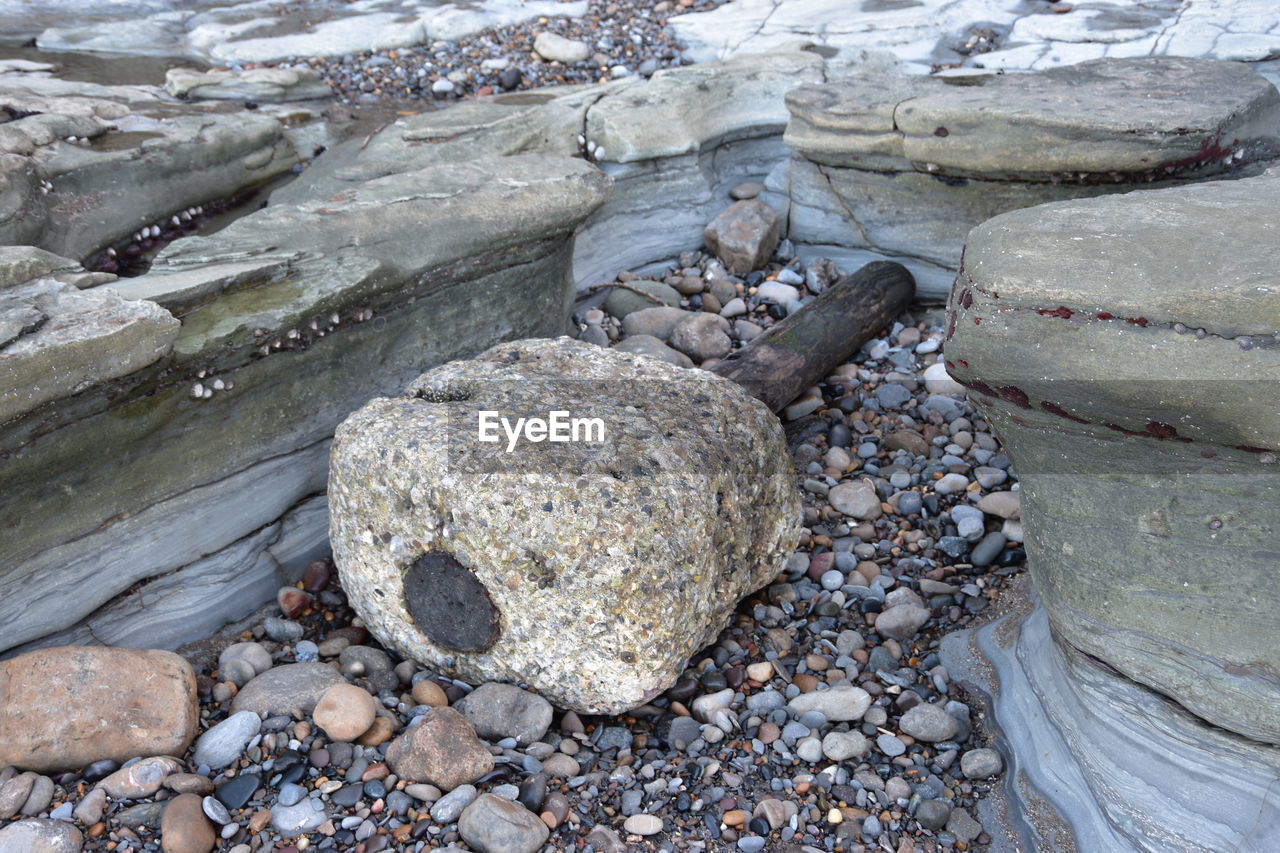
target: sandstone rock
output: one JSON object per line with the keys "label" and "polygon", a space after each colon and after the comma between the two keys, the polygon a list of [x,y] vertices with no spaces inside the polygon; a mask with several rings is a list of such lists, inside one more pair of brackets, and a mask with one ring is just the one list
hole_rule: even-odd
{"label": "sandstone rock", "polygon": [[203,812],[202,799],[199,795],[189,793],[178,795],[166,805],[161,820],[161,849],[166,853],[209,853],[213,848],[217,838],[213,826]]}
{"label": "sandstone rock", "polygon": [[[1280,225],[1271,199],[1280,182],[1274,171],[1257,178],[1051,205],[1004,215],[976,229],[966,249],[966,268],[952,300],[948,351],[956,373],[1018,460],[1020,510],[1033,576],[1060,641],[1093,656],[1217,726],[1265,743],[1280,741],[1280,686],[1265,673],[1280,670],[1270,601],[1280,596],[1280,579],[1258,545],[1280,532],[1280,514],[1268,496],[1276,489],[1280,425],[1257,389],[1280,376],[1280,360],[1271,344],[1280,325],[1275,281],[1280,255],[1267,235]],[[1061,230],[1069,220],[1075,235],[1107,235],[1077,242]],[[1124,287],[1116,287],[1115,269],[1125,268]]]}
{"label": "sandstone rock", "polygon": [[[65,272],[78,271],[82,269],[79,263],[67,258],[63,258],[33,246],[2,246],[0,250],[0,291],[16,285],[20,285],[56,272]],[[0,346],[8,342],[4,336],[0,335]]]}
{"label": "sandstone rock", "polygon": [[84,837],[80,830],[67,822],[59,820],[29,818],[12,823],[0,828],[0,850],[16,853],[78,853],[83,849]]}
{"label": "sandstone rock", "polygon": [[649,335],[632,335],[614,347],[618,351],[636,354],[668,363],[683,368],[690,368],[694,366],[693,362],[687,355],[672,348],[657,338]]}
{"label": "sandstone rock", "polygon": [[374,721],[376,704],[372,696],[364,689],[353,684],[339,683],[328,688],[317,703],[312,715],[315,722],[332,741],[352,741],[367,731]]}
{"label": "sandstone rock", "polygon": [[[711,376],[566,339],[510,343],[423,375],[400,398],[375,400],[343,424],[333,450],[330,495],[335,559],[354,607],[383,643],[430,666],[475,680],[521,679],[559,706],[595,713],[614,713],[647,701],[673,682],[690,653],[715,635],[740,595],[773,579],[796,541],[799,505],[776,418],[737,386]],[[550,408],[570,411],[578,418],[599,417],[605,425],[604,442],[517,442],[518,449],[495,456],[493,444],[476,440],[479,410],[544,417]],[[440,512],[455,519],[442,527]],[[673,530],[672,516],[686,520]]]}
{"label": "sandstone rock", "polygon": [[780,236],[780,223],[777,213],[767,204],[758,200],[743,200],[730,205],[708,224],[703,235],[706,248],[718,256],[730,271],[740,275],[762,268],[772,255]]}
{"label": "sandstone rock", "polygon": [[590,46],[582,42],[569,39],[551,32],[545,31],[538,34],[534,41],[534,50],[544,59],[569,64],[580,62],[588,58],[591,54]]}
{"label": "sandstone rock", "polygon": [[334,668],[322,663],[295,663],[275,667],[257,676],[245,685],[233,699],[231,707],[233,711],[250,711],[264,716],[290,714],[293,710],[312,711],[329,688],[344,681],[342,677]]}
{"label": "sandstone rock", "polygon": [[172,96],[185,99],[202,99],[251,101],[261,103],[285,102],[329,97],[333,93],[316,71],[305,68],[257,68],[241,70],[201,72],[185,68],[173,68],[166,72],[164,88]]}
{"label": "sandstone rock", "polygon": [[183,754],[196,734],[198,713],[195,678],[191,665],[177,655],[163,651],[93,647],[59,647],[31,652],[0,662],[0,763],[43,772],[72,770],[106,757],[121,762],[133,757],[161,754]]}
{"label": "sandstone rock", "polygon": [[533,853],[541,848],[549,836],[549,829],[543,821],[519,804],[487,792],[481,795],[464,810],[458,823],[458,830],[464,841],[479,853]]}
{"label": "sandstone rock", "polygon": [[732,342],[721,326],[723,320],[715,315],[704,313],[696,313],[688,316],[677,324],[671,333],[670,344],[676,350],[684,353],[698,363],[711,358],[724,358],[732,349]]}
{"label": "sandstone rock", "polygon": [[109,291],[81,291],[73,286],[46,279],[0,291],[0,318],[20,311],[24,319],[9,333],[0,319],[0,422],[92,385],[129,374],[167,355],[179,331],[179,322],[165,310],[151,303],[127,301]]}
{"label": "sandstone rock", "polygon": [[387,750],[387,761],[395,775],[407,780],[432,784],[446,791],[475,781],[494,768],[493,757],[476,736],[475,731],[463,715],[451,707],[438,707],[424,715],[422,723],[410,729],[390,744]]}
{"label": "sandstone rock", "polygon": [[[997,214],[1046,202],[1101,195],[1215,177],[1241,167],[1275,160],[1280,131],[1280,96],[1266,80],[1240,64],[1179,57],[1087,61],[1032,74],[989,76],[970,86],[949,85],[942,79],[869,64],[844,81],[800,86],[786,96],[792,116],[785,138],[798,155],[788,171],[791,201],[789,238],[795,241],[909,255],[955,270],[968,229]],[[937,298],[951,277],[919,275],[920,292]]]}
{"label": "sandstone rock", "polygon": [[492,683],[481,685],[457,702],[454,707],[467,718],[479,736],[491,741],[512,737],[525,746],[541,739],[551,724],[553,707],[542,697],[513,685]]}

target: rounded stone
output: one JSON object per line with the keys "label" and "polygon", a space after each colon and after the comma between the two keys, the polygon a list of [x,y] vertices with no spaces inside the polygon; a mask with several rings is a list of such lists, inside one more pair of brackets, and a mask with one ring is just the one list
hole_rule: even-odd
{"label": "rounded stone", "polygon": [[1003,769],[1003,760],[997,751],[987,748],[966,751],[961,757],[961,770],[965,777],[971,779],[986,779],[999,774]]}
{"label": "rounded stone", "polygon": [[656,834],[663,830],[663,822],[660,817],[649,814],[638,814],[627,818],[623,825],[623,830],[630,835],[648,836]]}
{"label": "rounded stone", "polygon": [[959,728],[959,722],[938,705],[922,703],[911,708],[903,714],[899,726],[901,731],[917,740],[929,742],[939,742],[948,740],[956,734]]}
{"label": "rounded stone", "polygon": [[257,713],[250,711],[239,711],[231,715],[208,730],[197,740],[193,756],[196,765],[207,765],[210,769],[219,770],[233,763],[240,755],[248,743],[260,730],[261,720]]}
{"label": "rounded stone", "polygon": [[66,821],[49,819],[27,818],[0,827],[0,850],[15,853],[79,853],[83,846],[84,837],[81,831]]}
{"label": "rounded stone", "polygon": [[483,794],[465,808],[458,822],[458,831],[464,841],[478,853],[533,853],[541,848],[549,836],[549,828],[541,819],[516,802],[491,794]]}
{"label": "rounded stone", "polygon": [[181,794],[169,801],[163,812],[160,825],[161,847],[164,853],[209,853],[216,842],[217,836],[211,823],[205,815],[201,796],[194,794]]}
{"label": "rounded stone", "polygon": [[362,688],[351,684],[341,683],[328,688],[317,703],[313,712],[314,721],[332,741],[353,741],[370,728],[376,715],[376,705],[372,696]]}

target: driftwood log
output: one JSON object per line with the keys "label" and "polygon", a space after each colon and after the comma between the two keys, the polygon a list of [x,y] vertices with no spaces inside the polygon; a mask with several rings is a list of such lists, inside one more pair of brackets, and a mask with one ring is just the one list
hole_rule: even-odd
{"label": "driftwood log", "polygon": [[711,368],[712,372],[736,382],[776,413],[850,357],[879,330],[887,325],[910,304],[915,292],[915,282],[910,272],[899,263],[878,261],[866,265],[854,273],[843,277],[808,305],[777,323],[762,335]]}

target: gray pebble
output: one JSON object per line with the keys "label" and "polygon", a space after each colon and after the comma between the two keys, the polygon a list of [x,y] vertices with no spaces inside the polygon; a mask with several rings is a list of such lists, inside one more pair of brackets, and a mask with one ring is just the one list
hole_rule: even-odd
{"label": "gray pebble", "polygon": [[882,753],[891,758],[904,754],[906,751],[906,746],[900,739],[893,735],[885,734],[881,734],[877,736],[876,741],[878,747]]}
{"label": "gray pebble", "polygon": [[438,823],[447,824],[455,822],[470,803],[474,801],[478,795],[477,789],[472,785],[464,784],[447,793],[436,802],[430,810],[431,819]]}

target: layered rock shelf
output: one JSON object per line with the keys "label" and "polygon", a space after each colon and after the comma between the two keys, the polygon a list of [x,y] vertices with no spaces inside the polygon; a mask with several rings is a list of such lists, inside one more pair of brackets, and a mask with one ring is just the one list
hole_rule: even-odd
{"label": "layered rock shelf", "polygon": [[[1280,308],[1275,197],[1280,177],[1274,170],[1256,178],[1048,205],[995,217],[972,232],[950,304],[946,365],[990,419],[1018,465],[1029,566],[1044,608],[1022,626],[1024,639],[1002,644],[1001,668],[1019,668],[1064,741],[1051,761],[1071,762],[1094,796],[1062,811],[1104,815],[1101,826],[1135,850],[1273,850],[1280,836],[1269,794],[1280,759],[1280,657],[1277,648],[1275,541],[1280,532],[1280,433],[1274,409]],[[1027,715],[1009,700],[1001,722],[1024,734],[1029,728],[1011,717]],[[1127,755],[1120,742],[1149,745],[1148,760]],[[1045,733],[1033,724],[1015,752]],[[1162,831],[1151,830],[1149,814],[1159,815]],[[1057,647],[1035,640],[1051,633]]]}

